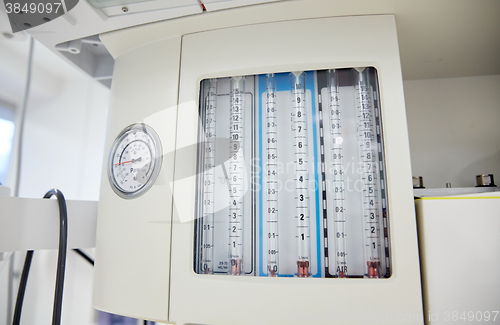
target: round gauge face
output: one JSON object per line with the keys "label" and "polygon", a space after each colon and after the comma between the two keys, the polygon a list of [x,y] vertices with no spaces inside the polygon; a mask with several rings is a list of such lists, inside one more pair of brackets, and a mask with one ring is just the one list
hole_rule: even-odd
{"label": "round gauge face", "polygon": [[143,124],[134,124],[124,129],[116,139],[111,150],[108,169],[108,174],[111,185],[116,194],[123,198],[127,199],[137,197],[145,193],[153,184],[158,176],[161,165],[162,153],[159,137],[153,129],[147,125]]}

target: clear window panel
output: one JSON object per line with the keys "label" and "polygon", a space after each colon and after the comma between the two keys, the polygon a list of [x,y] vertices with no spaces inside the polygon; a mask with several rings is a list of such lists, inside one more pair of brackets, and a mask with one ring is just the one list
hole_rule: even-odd
{"label": "clear window panel", "polygon": [[202,81],[200,87],[197,202],[195,229],[194,272],[201,274],[216,274],[240,276],[356,278],[386,278],[391,277],[389,217],[380,104],[377,71],[373,67],[290,72],[208,79]]}

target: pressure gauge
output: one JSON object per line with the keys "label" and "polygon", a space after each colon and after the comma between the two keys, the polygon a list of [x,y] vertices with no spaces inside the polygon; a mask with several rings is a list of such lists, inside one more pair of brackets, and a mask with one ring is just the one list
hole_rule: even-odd
{"label": "pressure gauge", "polygon": [[162,159],[162,150],[160,140],[155,131],[149,126],[141,123],[128,126],[119,134],[114,143],[111,150],[108,166],[108,174],[111,185],[116,194],[125,199],[135,198],[145,193],[154,183],[160,171]]}

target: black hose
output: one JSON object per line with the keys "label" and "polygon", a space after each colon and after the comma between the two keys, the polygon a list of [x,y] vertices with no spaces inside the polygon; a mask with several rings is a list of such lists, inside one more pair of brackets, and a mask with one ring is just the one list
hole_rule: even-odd
{"label": "black hose", "polygon": [[12,325],[19,325],[20,323],[21,314],[24,297],[27,284],[28,277],[31,264],[33,255],[33,251],[28,251],[26,255],[25,262],[23,268],[22,274],[18,291],[15,308]]}
{"label": "black hose", "polygon": [[57,266],[56,277],[55,293],[52,320],[52,325],[59,325],[61,321],[62,304],[63,296],[64,279],[66,262],[67,248],[67,210],[64,195],[58,189],[52,189],[47,192],[44,197],[47,199],[56,196],[58,202],[60,219],[59,238],[59,246]]}
{"label": "black hose", "polygon": [[[52,325],[60,325],[63,293],[65,267],[66,263],[67,243],[67,210],[64,195],[58,189],[51,189],[43,197],[47,199],[55,195],[57,199],[59,207],[60,226],[59,227],[59,246],[57,268],[55,292]],[[27,252],[18,292],[13,320],[13,325],[19,325],[21,316],[22,307],[30,268],[34,252],[31,250]]]}
{"label": "black hose", "polygon": [[88,262],[93,265],[94,265],[94,260],[87,255],[82,251],[79,249],[73,249],[73,250],[86,260]]}

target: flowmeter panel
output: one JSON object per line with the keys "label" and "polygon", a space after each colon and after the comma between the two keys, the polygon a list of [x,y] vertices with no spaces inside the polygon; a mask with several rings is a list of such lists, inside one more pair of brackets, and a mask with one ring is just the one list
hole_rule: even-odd
{"label": "flowmeter panel", "polygon": [[356,67],[352,68],[287,72],[205,79],[200,83],[199,134],[197,156],[197,178],[194,271],[199,274],[276,277],[387,278],[391,276],[390,238],[383,134],[377,72],[374,67]]}
{"label": "flowmeter panel", "polygon": [[[256,8],[243,11],[257,19],[255,24],[243,24],[232,11],[219,12],[228,20],[206,31],[205,14],[166,23],[174,29],[166,28],[164,22],[106,35],[106,46],[125,50],[117,57],[108,127],[107,149],[111,151],[115,139],[128,124],[151,125],[161,142],[163,160],[158,176],[146,193],[124,201],[110,186],[106,171],[103,175],[96,242],[97,254],[94,284],[94,305],[100,310],[164,323],[203,324],[367,324],[380,321],[386,324],[423,324],[421,283],[403,89],[395,17],[390,15],[358,16],[297,19],[311,4],[291,2],[296,14],[276,2],[275,14]],[[115,156],[125,148],[124,154],[111,164],[119,177],[146,161],[150,154],[143,145],[135,156],[127,154],[125,142]],[[146,41],[138,47],[129,42],[139,37]],[[142,139],[154,133],[139,130],[136,134]],[[328,1],[324,1],[322,17],[329,14]],[[170,38],[164,32],[186,32]],[[128,252],[139,252],[131,260]]]}

